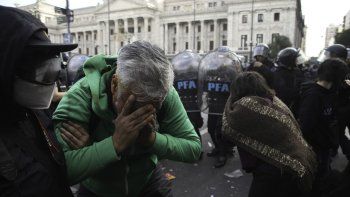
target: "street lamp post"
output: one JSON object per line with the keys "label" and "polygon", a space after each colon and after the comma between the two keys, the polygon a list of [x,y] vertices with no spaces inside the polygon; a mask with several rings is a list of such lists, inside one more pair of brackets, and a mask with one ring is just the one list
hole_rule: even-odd
{"label": "street lamp post", "polygon": [[[69,45],[71,42],[71,37],[70,26],[70,22],[72,15],[71,17],[71,13],[69,9],[69,0],[66,0],[66,10],[67,26],[67,35]],[[69,56],[71,55],[71,51],[68,52]]]}
{"label": "street lamp post", "polygon": [[251,29],[250,34],[251,32],[250,39],[250,57],[249,59],[251,63],[252,61],[252,54],[253,38],[253,29],[254,15],[253,17],[254,11],[254,0],[252,0],[251,9]]}

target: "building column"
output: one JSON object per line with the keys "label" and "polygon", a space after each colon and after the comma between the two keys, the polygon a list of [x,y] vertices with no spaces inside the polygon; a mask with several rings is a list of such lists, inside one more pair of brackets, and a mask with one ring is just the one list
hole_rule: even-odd
{"label": "building column", "polygon": [[103,31],[102,24],[103,23],[99,22],[97,33],[97,41],[98,49],[98,53],[103,53],[103,46],[104,48],[103,43]]}
{"label": "building column", "polygon": [[103,23],[104,22],[100,22],[100,23],[97,36],[98,36],[98,52],[100,53],[104,53],[104,31],[105,33]]}
{"label": "building column", "polygon": [[160,27],[160,21],[159,16],[154,16],[156,17],[152,18],[152,25],[151,34],[153,35],[151,41],[158,45],[159,46],[163,46],[161,41],[163,40],[163,35],[162,37],[163,29],[164,28],[159,28],[164,26],[161,25]]}
{"label": "building column", "polygon": [[144,40],[148,41],[148,20],[149,18],[148,17],[144,17]]}
{"label": "building column", "polygon": [[[91,38],[90,33],[91,35],[90,31],[87,31],[85,32],[87,37],[86,42],[86,53],[87,55],[91,55],[91,48],[90,50],[91,44],[90,45],[91,41]],[[89,50],[89,54],[87,54],[87,50]]]}
{"label": "building column", "polygon": [[109,21],[105,21],[106,25],[105,29],[107,30],[105,31],[106,37],[106,42],[105,42],[107,46],[106,50],[106,54],[110,55],[109,51],[110,39],[110,26]]}
{"label": "building column", "polygon": [[192,26],[191,21],[188,21],[188,49],[193,49],[192,46],[192,42],[191,37],[193,34],[192,30]]}
{"label": "building column", "polygon": [[122,41],[123,39],[123,45],[126,46],[124,45],[128,44],[128,33],[129,35],[128,28],[128,18],[125,18],[123,19],[124,23],[124,35]]}
{"label": "building column", "polygon": [[114,20],[114,32],[117,36],[120,32],[119,31],[119,26],[118,19]]}
{"label": "building column", "polygon": [[102,45],[104,53],[104,54],[108,54],[108,31],[107,33],[108,29],[107,21],[104,21],[103,32],[103,47]]}
{"label": "building column", "polygon": [[[97,41],[97,30],[95,29],[96,30],[92,30],[91,41],[92,52],[90,53],[93,55],[95,55],[95,48],[97,44],[98,46]],[[96,41],[95,38],[95,33],[96,35]]]}
{"label": "building column", "polygon": [[137,38],[138,30],[138,20],[136,16],[134,19],[133,17],[134,25],[134,34],[135,38]]}
{"label": "building column", "polygon": [[180,24],[178,21],[176,24],[176,48],[175,53],[178,53],[180,50]]}
{"label": "building column", "polygon": [[128,20],[126,17],[124,20],[123,18],[124,26],[124,34],[127,34],[128,32]]}
{"label": "building column", "polygon": [[196,52],[197,52],[197,40],[198,42],[197,38],[198,34],[196,32],[196,21],[193,21],[193,28],[192,37],[193,35],[192,42],[193,46],[191,47],[193,47],[193,51]]}
{"label": "building column", "polygon": [[164,36],[165,34],[164,39],[164,45],[165,49],[164,47],[165,54],[168,54],[168,23],[165,23],[164,26]]}
{"label": "building column", "polygon": [[86,54],[87,50],[86,52],[87,45],[86,36],[86,32],[85,31],[81,32],[83,33],[83,37],[82,41],[83,39],[82,48],[82,53],[85,54]]}
{"label": "building column", "polygon": [[118,52],[120,45],[120,43],[118,42],[120,42],[118,38],[120,37],[119,25],[119,21],[118,19],[114,21],[114,35],[115,33],[114,38],[115,38],[114,41],[116,43],[114,43],[116,52]]}
{"label": "building column", "polygon": [[233,17],[234,13],[230,13],[228,14],[227,25],[227,44],[229,47],[234,46],[233,43],[233,31],[234,15]]}
{"label": "building column", "polygon": [[200,21],[201,28],[200,37],[200,41],[201,45],[200,49],[200,53],[203,53],[205,50],[205,46],[206,40],[205,42],[205,37],[206,33],[205,35],[205,30],[204,26],[205,24],[203,19],[202,21]]}
{"label": "building column", "polygon": [[219,27],[218,20],[216,19],[214,19],[214,49],[218,47],[220,44],[218,43],[219,41]]}

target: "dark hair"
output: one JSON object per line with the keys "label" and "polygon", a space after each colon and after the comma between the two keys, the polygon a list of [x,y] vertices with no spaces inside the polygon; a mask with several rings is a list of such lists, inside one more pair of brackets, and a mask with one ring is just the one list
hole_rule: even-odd
{"label": "dark hair", "polygon": [[234,82],[232,83],[231,88],[231,98],[234,102],[246,96],[255,96],[272,99],[274,96],[274,92],[273,90],[269,88],[266,81],[263,76],[256,72],[244,72],[239,74]]}
{"label": "dark hair", "polygon": [[346,75],[349,73],[349,69],[346,63],[340,59],[338,58],[330,58],[332,59],[328,59],[321,63],[319,68],[318,71],[318,80],[332,82],[336,85],[339,85],[340,82],[344,80]]}

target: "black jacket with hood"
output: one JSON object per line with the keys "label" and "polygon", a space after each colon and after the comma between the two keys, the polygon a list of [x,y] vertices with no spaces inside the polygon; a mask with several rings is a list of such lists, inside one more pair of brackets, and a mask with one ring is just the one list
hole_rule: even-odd
{"label": "black jacket with hood", "polygon": [[302,85],[301,92],[301,100],[299,110],[299,120],[302,132],[304,137],[309,144],[316,150],[328,150],[332,148],[337,146],[338,142],[337,132],[336,109],[336,92],[332,89],[329,90],[321,86],[316,83],[312,82],[313,83],[307,83]]}
{"label": "black jacket with hood", "polygon": [[46,196],[59,197],[72,196],[69,186],[67,185],[64,161],[64,157],[59,147],[51,135],[50,130],[52,126],[49,119],[45,120],[45,116],[40,110],[33,111],[17,105],[14,100],[13,96],[13,86],[16,68],[17,65],[27,63],[19,60],[31,35],[38,30],[43,30],[47,32],[47,28],[40,21],[30,14],[15,8],[11,8],[0,6],[0,44],[2,48],[0,51],[0,87],[2,93],[0,97],[1,110],[0,111],[0,196]]}

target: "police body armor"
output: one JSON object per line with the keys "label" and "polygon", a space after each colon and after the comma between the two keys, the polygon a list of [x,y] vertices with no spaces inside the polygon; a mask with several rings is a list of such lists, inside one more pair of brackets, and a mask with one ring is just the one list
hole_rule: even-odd
{"label": "police body armor", "polygon": [[226,47],[220,47],[213,51],[209,53],[201,60],[199,68],[199,86],[201,102],[201,110],[209,114],[218,115],[222,115],[227,100],[230,94],[230,85],[235,79],[238,73],[242,72],[242,68],[241,63],[238,57],[230,48]]}
{"label": "police body armor", "polygon": [[199,64],[201,57],[195,53],[190,50],[186,50],[178,54],[172,59],[172,63],[175,76],[174,85],[175,89],[176,89],[187,112],[200,112],[199,106],[198,95],[198,70]]}

